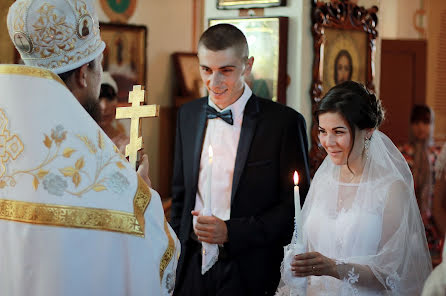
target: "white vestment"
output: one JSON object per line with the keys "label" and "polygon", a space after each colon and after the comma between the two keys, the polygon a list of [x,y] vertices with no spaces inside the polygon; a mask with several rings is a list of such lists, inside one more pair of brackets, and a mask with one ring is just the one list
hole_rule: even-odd
{"label": "white vestment", "polygon": [[[434,269],[425,282],[422,294],[422,296],[442,296],[446,295],[446,244],[443,248],[442,259],[444,260]],[[442,147],[446,147],[446,143],[445,145]]]}
{"label": "white vestment", "polygon": [[0,65],[0,72],[0,227],[0,295],[17,296],[31,295],[35,296],[124,295],[170,295],[174,289],[176,265],[180,250],[179,241],[165,219],[160,196],[146,185],[112,143],[82,107],[60,79],[50,71],[37,68],[13,65]]}

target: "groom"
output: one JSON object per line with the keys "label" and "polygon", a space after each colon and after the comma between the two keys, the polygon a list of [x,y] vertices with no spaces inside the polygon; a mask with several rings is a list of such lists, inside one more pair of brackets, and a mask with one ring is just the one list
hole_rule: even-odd
{"label": "groom", "polygon": [[[230,24],[221,24],[209,28],[201,37],[198,46],[201,77],[209,92],[209,96],[196,100],[181,107],[178,113],[173,181],[172,188],[173,197],[171,219],[171,226],[179,236],[182,246],[182,252],[177,270],[177,283],[174,295],[273,295],[280,279],[280,264],[283,257],[283,246],[290,241],[293,231],[293,173],[296,169],[301,176],[300,188],[301,204],[309,188],[306,127],[302,115],[288,107],[257,97],[243,80],[250,73],[255,59],[249,56],[246,38],[240,30]],[[205,274],[201,274],[202,255],[201,242],[220,245],[218,261]],[[210,169],[212,169],[212,216],[201,215]],[[213,147],[213,163],[209,164],[208,146]]]}

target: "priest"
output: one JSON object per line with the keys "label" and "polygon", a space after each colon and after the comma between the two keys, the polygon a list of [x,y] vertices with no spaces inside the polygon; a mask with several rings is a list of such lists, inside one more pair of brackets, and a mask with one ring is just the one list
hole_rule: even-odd
{"label": "priest", "polygon": [[[0,65],[0,72],[0,188],[0,294],[13,296],[32,295],[38,296],[79,295],[169,295],[173,293],[176,266],[180,249],[177,238],[165,219],[159,194],[147,186],[147,171],[140,177],[87,112],[96,114],[102,71],[101,60],[105,45],[100,36],[98,21],[92,2],[88,0],[17,0],[10,8],[7,19],[9,34],[26,65]],[[147,160],[140,170],[147,169]]]}

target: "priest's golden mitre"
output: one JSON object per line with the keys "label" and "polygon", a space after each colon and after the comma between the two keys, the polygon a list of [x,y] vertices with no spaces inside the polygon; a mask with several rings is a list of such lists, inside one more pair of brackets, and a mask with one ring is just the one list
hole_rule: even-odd
{"label": "priest's golden mitre", "polygon": [[171,295],[174,286],[176,266],[180,250],[179,242],[165,219],[160,198],[157,192],[147,186],[96,123],[81,106],[59,77],[52,72],[41,68],[16,65],[0,65],[0,212],[0,286],[2,295]]}

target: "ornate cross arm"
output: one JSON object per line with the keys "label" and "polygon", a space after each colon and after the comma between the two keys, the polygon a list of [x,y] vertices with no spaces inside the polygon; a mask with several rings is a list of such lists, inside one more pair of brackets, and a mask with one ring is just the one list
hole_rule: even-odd
{"label": "ornate cross arm", "polygon": [[159,105],[141,105],[141,103],[144,103],[145,91],[141,85],[134,85],[133,90],[129,94],[129,101],[132,105],[129,107],[120,107],[116,109],[116,119],[124,119],[129,118],[131,119],[130,134],[130,143],[126,147],[125,152],[125,156],[129,157],[129,161],[132,166],[136,169],[137,153],[142,147],[143,141],[141,135],[141,126],[140,124],[141,118],[152,117],[159,117]]}

